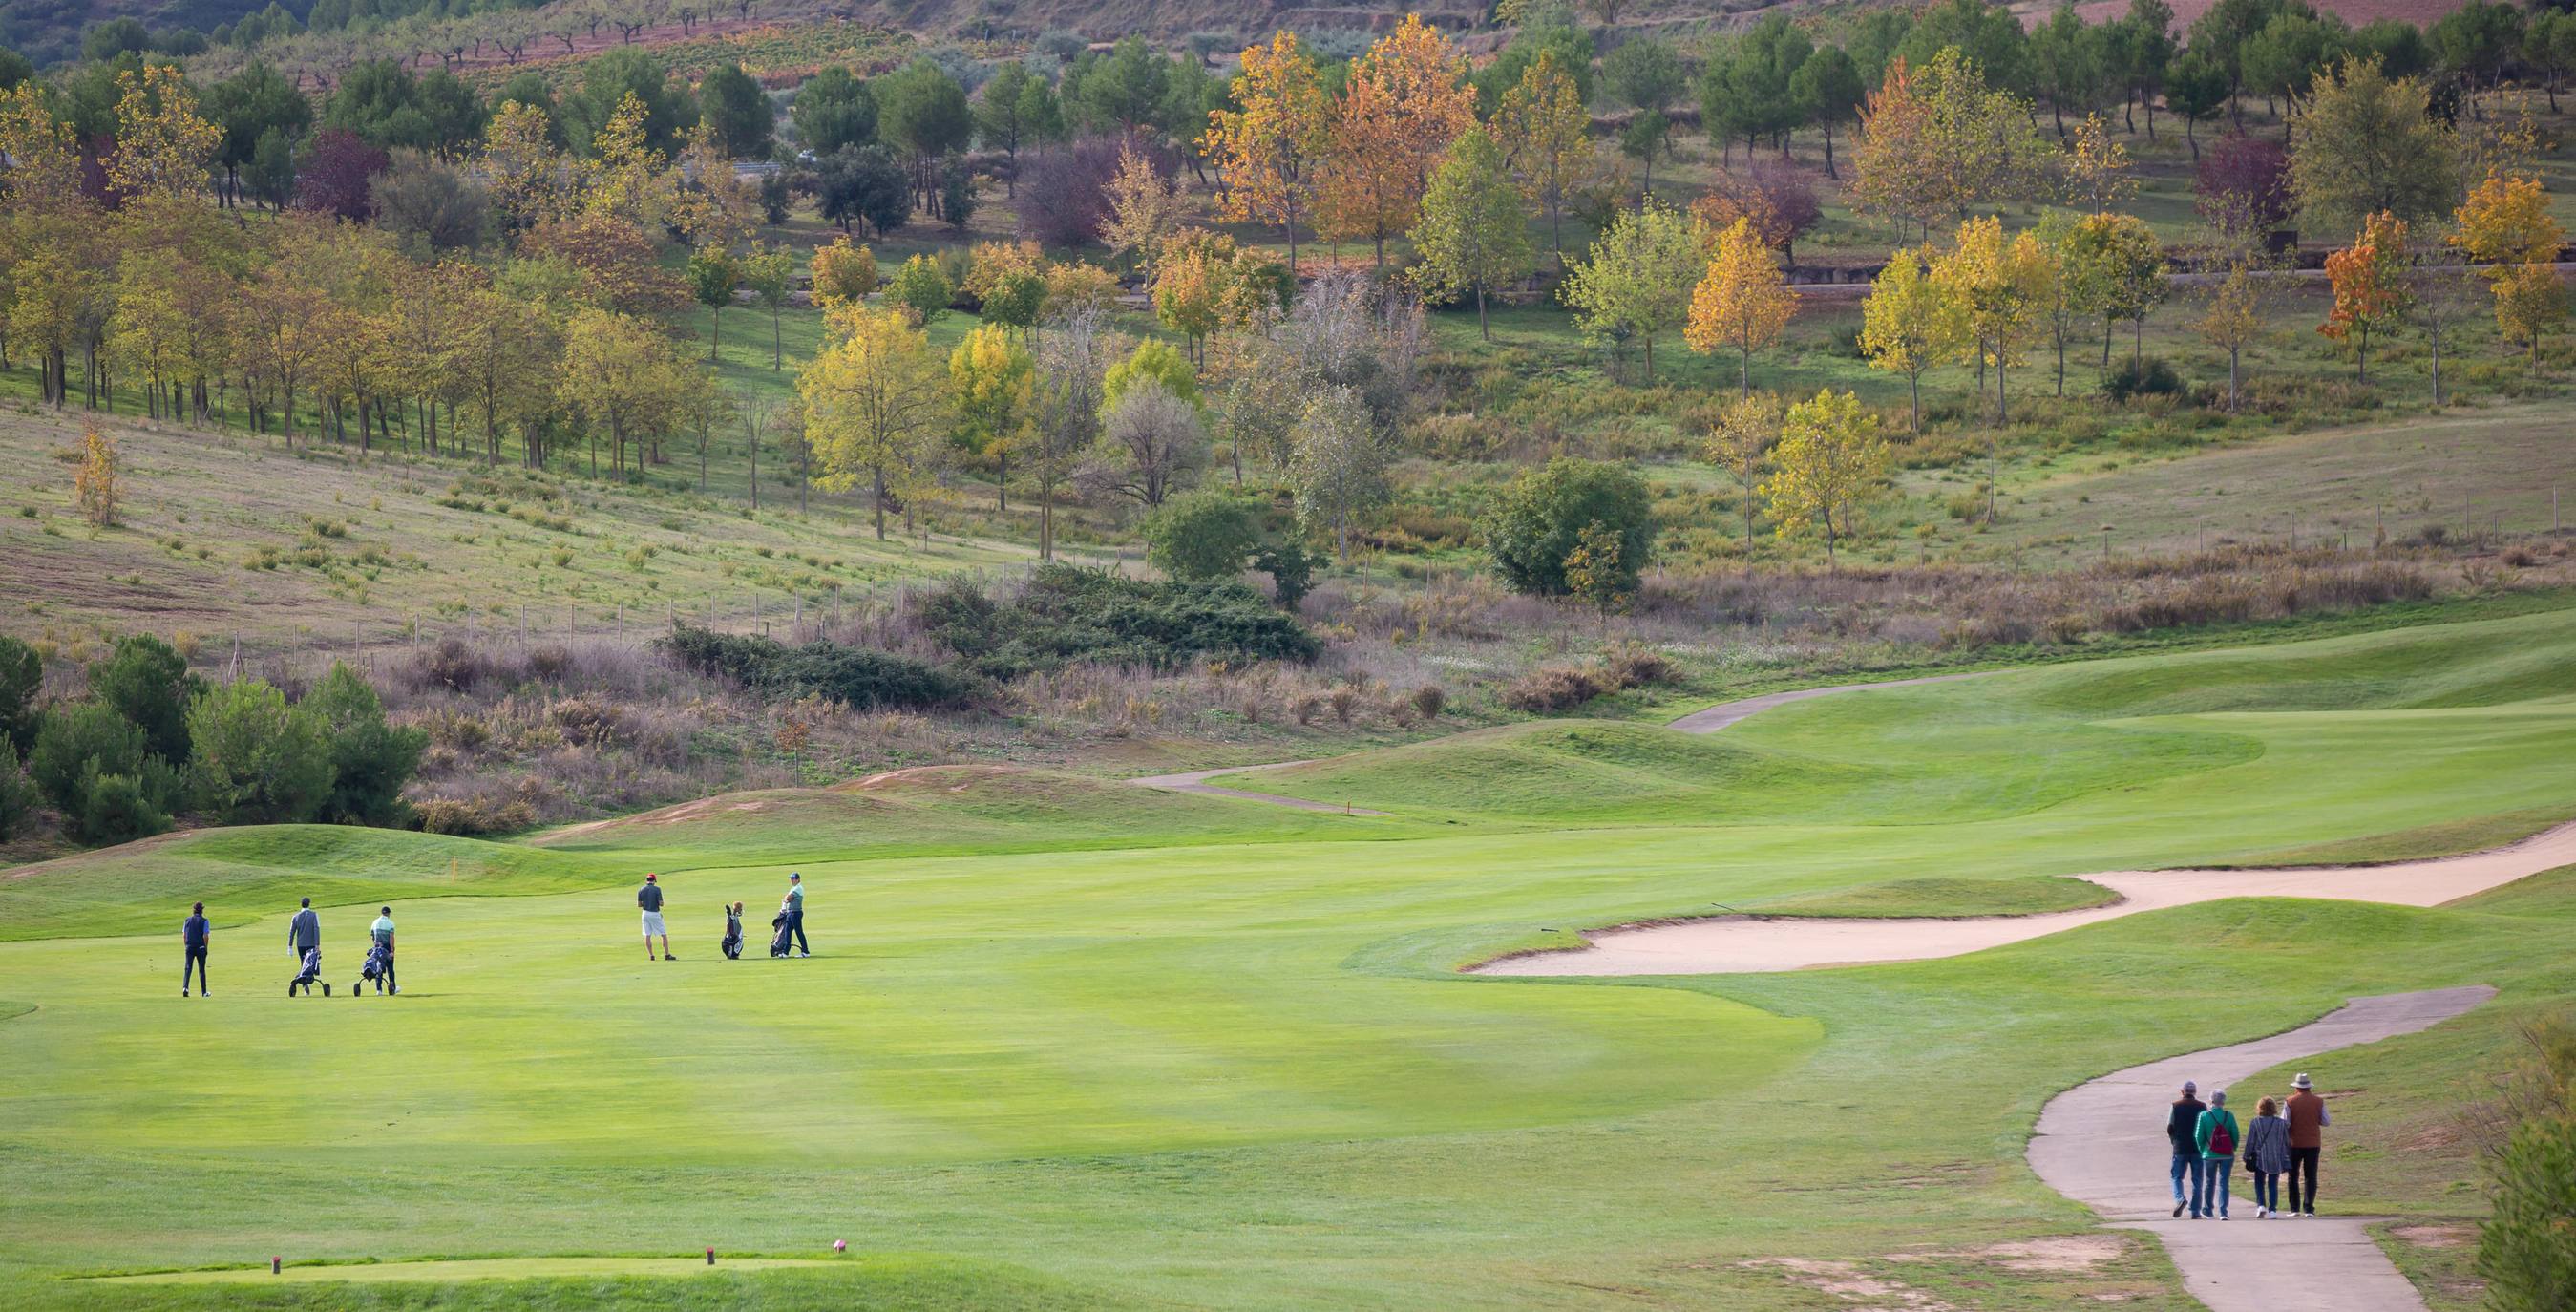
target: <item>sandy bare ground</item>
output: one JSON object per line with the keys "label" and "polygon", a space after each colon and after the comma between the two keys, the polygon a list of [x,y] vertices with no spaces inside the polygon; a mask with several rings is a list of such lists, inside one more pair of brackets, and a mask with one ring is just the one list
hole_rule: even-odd
{"label": "sandy bare ground", "polygon": [[[2494,996],[2494,988],[2478,986],[2359,998],[2317,1022],[2279,1035],[2132,1067],[2085,1083],[2052,1099],[2043,1110],[2027,1152],[2032,1169],[2053,1189],[2096,1210],[2107,1222],[2154,1233],[2165,1243],[2189,1292],[2212,1312],[2423,1312],[2425,1302],[2364,1231],[2368,1219],[2332,1215],[2336,1171],[2332,1128],[2318,1179],[2330,1212],[2315,1219],[2255,1219],[2249,1179],[2234,1172],[2230,1222],[2176,1220],[2171,1213],[2162,1111],[2184,1079],[2196,1080],[2202,1090],[2227,1088],[2266,1068],[2421,1030],[2463,1014]],[[2261,1095],[2283,1091],[2231,1088],[2231,1103],[2249,1110]],[[2569,832],[2563,829],[2521,846],[2527,848]],[[2456,859],[2493,862],[2500,852]],[[2332,1098],[2330,1068],[2320,1083]]]}
{"label": "sandy bare ground", "polygon": [[2445,858],[2382,865],[2241,870],[2191,869],[2105,872],[2079,876],[2121,894],[2118,903],[2071,912],[1967,919],[1839,919],[1730,916],[1602,931],[1587,935],[1588,946],[1509,957],[1472,968],[1471,973],[1522,976],[1590,976],[1776,972],[1817,967],[1928,959],[1978,951],[2145,911],[2234,897],[2291,897],[2435,906],[2576,861],[2576,823],[2569,823],[2509,846]]}

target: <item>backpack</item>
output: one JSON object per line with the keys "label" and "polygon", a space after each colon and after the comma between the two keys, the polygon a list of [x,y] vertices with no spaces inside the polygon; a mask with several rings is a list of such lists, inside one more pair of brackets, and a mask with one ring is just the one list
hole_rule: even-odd
{"label": "backpack", "polygon": [[2226,1120],[2220,1119],[2213,1123],[2209,1147],[2211,1154],[2222,1158],[2231,1155],[2236,1147],[2235,1136]]}

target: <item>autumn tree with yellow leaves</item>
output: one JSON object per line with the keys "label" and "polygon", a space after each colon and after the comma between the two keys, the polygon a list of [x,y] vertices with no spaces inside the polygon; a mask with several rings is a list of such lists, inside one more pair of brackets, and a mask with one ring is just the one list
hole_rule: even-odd
{"label": "autumn tree with yellow leaves", "polygon": [[1504,91],[1490,128],[1524,194],[1545,207],[1548,216],[1550,244],[1560,274],[1566,269],[1561,232],[1562,209],[1571,184],[1589,150],[1589,116],[1577,81],[1563,66],[1556,50],[1542,50],[1524,71],[1520,81]]}
{"label": "autumn tree with yellow leaves", "polygon": [[93,424],[85,427],[79,463],[74,475],[74,500],[83,518],[95,528],[113,527],[123,491],[121,458],[115,440]]}
{"label": "autumn tree with yellow leaves", "polygon": [[1814,534],[1825,542],[1830,566],[1836,563],[1836,545],[1856,532],[1860,509],[1884,487],[1892,462],[1891,450],[1879,433],[1879,417],[1863,408],[1854,393],[1827,388],[1791,407],[1782,421],[1781,438],[1772,453],[1773,473],[1760,487],[1779,536],[1786,538]]}
{"label": "autumn tree with yellow leaves", "polygon": [[885,513],[889,488],[915,484],[937,463],[954,417],[948,373],[920,330],[901,312],[845,302],[826,315],[827,343],[799,374],[798,390],[804,404],[807,436],[818,468],[814,483],[827,491],[848,491],[865,479],[872,489],[876,537],[886,540]]}
{"label": "autumn tree with yellow leaves", "polygon": [[1282,30],[1266,45],[1253,45],[1242,52],[1242,71],[1231,84],[1235,108],[1214,110],[1199,148],[1224,174],[1223,212],[1231,220],[1276,223],[1286,232],[1291,273],[1297,268],[1298,224],[1312,204],[1320,164],[1330,151],[1329,102],[1315,69],[1294,33]]}
{"label": "autumn tree with yellow leaves", "polygon": [[1920,378],[1928,368],[1956,360],[1969,338],[1965,301],[1952,285],[1929,275],[1929,250],[1897,249],[1876,277],[1864,310],[1859,346],[1874,368],[1907,376],[1912,403],[1911,432],[1921,432]]}
{"label": "autumn tree with yellow leaves", "polygon": [[2005,238],[1999,220],[1991,217],[1963,222],[1951,249],[1933,258],[1931,276],[1951,289],[1964,309],[1969,342],[1981,364],[1992,366],[1996,373],[1998,428],[2009,423],[2007,368],[2021,362],[2056,273],[2048,249],[2033,233],[2024,232]]}
{"label": "autumn tree with yellow leaves", "polygon": [[1742,395],[1750,397],[1750,355],[1774,341],[1797,308],[1797,295],[1789,290],[1773,252],[1747,219],[1738,218],[1717,236],[1704,273],[1693,292],[1684,338],[1693,351],[1709,353],[1728,348],[1739,350]]}
{"label": "autumn tree with yellow leaves", "polygon": [[206,188],[209,163],[222,142],[223,130],[197,113],[198,98],[177,67],[155,63],[139,70],[122,70],[116,75],[120,96],[116,109],[115,147],[103,164],[109,189],[123,196],[192,196]]}
{"label": "autumn tree with yellow leaves", "polygon": [[1034,415],[1034,361],[1027,349],[1013,340],[1007,327],[988,323],[969,332],[948,358],[949,384],[956,399],[958,444],[993,468],[998,510],[1007,511],[1012,455],[1029,441]]}

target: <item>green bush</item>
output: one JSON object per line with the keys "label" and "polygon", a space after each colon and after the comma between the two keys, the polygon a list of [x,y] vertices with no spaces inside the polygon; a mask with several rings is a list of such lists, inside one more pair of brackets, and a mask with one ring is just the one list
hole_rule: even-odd
{"label": "green bush", "polygon": [[1016,596],[998,601],[970,582],[953,582],[924,605],[931,636],[985,676],[1003,680],[1082,661],[1169,670],[1203,656],[1238,661],[1276,660],[1311,661],[1321,650],[1316,638],[1240,582],[1148,582],[1059,563],[1042,566]]}
{"label": "green bush", "polygon": [[42,662],[33,648],[19,639],[0,635],[0,737],[5,737],[21,757],[31,751],[40,725],[41,716],[36,701],[42,686]]}
{"label": "green bush", "polygon": [[974,692],[971,684],[953,673],[908,657],[821,640],[793,649],[767,637],[721,633],[682,624],[657,643],[694,672],[731,679],[767,699],[784,700],[813,695],[860,708],[933,708],[960,704]]}
{"label": "green bush", "polygon": [[245,679],[212,687],[194,703],[187,718],[194,752],[193,777],[200,800],[208,812],[223,823],[302,823],[314,819],[330,799],[335,775],[328,729],[313,708],[289,705],[283,693],[263,680]]}
{"label": "green bush", "polygon": [[2563,1115],[2530,1120],[2518,1127],[2494,1166],[2497,1178],[2492,1217],[2482,1224],[2476,1270],[2487,1282],[2487,1306],[2497,1312],[2561,1312],[2576,1305],[2576,1196],[2576,1118]]}
{"label": "green bush", "polygon": [[1260,544],[1259,507],[1244,498],[1221,490],[1207,489],[1171,499],[1146,518],[1142,526],[1149,563],[1173,578],[1197,583],[1237,578]]}
{"label": "green bush", "polygon": [[54,706],[45,713],[27,761],[27,773],[44,795],[67,819],[75,819],[86,807],[88,780],[94,776],[115,775],[140,779],[146,754],[144,732],[110,707],[92,700]]}
{"label": "green bush", "polygon": [[31,820],[38,801],[37,789],[21,770],[16,747],[4,736],[0,736],[0,841],[7,841],[22,832]]}
{"label": "green bush", "polygon": [[2101,381],[2101,390],[2109,399],[2124,404],[2135,397],[2143,395],[2179,395],[2183,390],[2183,383],[2171,365],[2158,356],[2121,360]]}
{"label": "green bush", "polygon": [[400,794],[416,772],[429,738],[423,729],[394,727],[388,722],[377,692],[346,664],[337,661],[323,681],[301,704],[319,718],[328,734],[333,779],[321,818],[334,823],[395,827],[406,823],[409,814]]}
{"label": "green bush", "polygon": [[936,261],[925,255],[914,255],[901,266],[887,286],[885,299],[888,304],[908,307],[922,324],[928,324],[946,313],[954,296],[954,285]]}
{"label": "green bush", "polygon": [[90,694],[144,731],[146,750],[176,765],[185,763],[190,749],[187,724],[188,706],[203,689],[203,680],[190,672],[185,658],[158,637],[139,635],[119,639],[111,655],[88,668]]}
{"label": "green bush", "polygon": [[1273,582],[1273,599],[1281,608],[1293,610],[1311,589],[1314,568],[1321,558],[1294,541],[1283,541],[1264,547],[1253,557],[1253,567],[1271,575]]}
{"label": "green bush", "polygon": [[67,826],[75,840],[98,846],[126,842],[163,832],[171,826],[171,817],[155,798],[156,788],[146,780],[123,774],[91,773],[82,782],[83,801],[79,811],[66,813]]}
{"label": "green bush", "polygon": [[1521,592],[1552,596],[1570,593],[1564,565],[1587,527],[1598,522],[1620,537],[1616,591],[1634,592],[1638,575],[1649,558],[1655,534],[1648,491],[1641,478],[1624,466],[1560,456],[1542,468],[1523,473],[1499,498],[1481,525],[1492,560],[1509,585]]}

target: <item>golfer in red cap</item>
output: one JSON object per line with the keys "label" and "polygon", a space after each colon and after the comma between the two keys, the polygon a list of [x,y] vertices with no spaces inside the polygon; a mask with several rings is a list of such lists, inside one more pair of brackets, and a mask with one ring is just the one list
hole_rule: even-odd
{"label": "golfer in red cap", "polygon": [[661,960],[675,959],[669,947],[668,937],[662,910],[664,896],[654,873],[648,873],[637,895],[637,904],[641,910],[642,932],[650,960],[654,955],[654,941],[658,936],[661,941]]}

